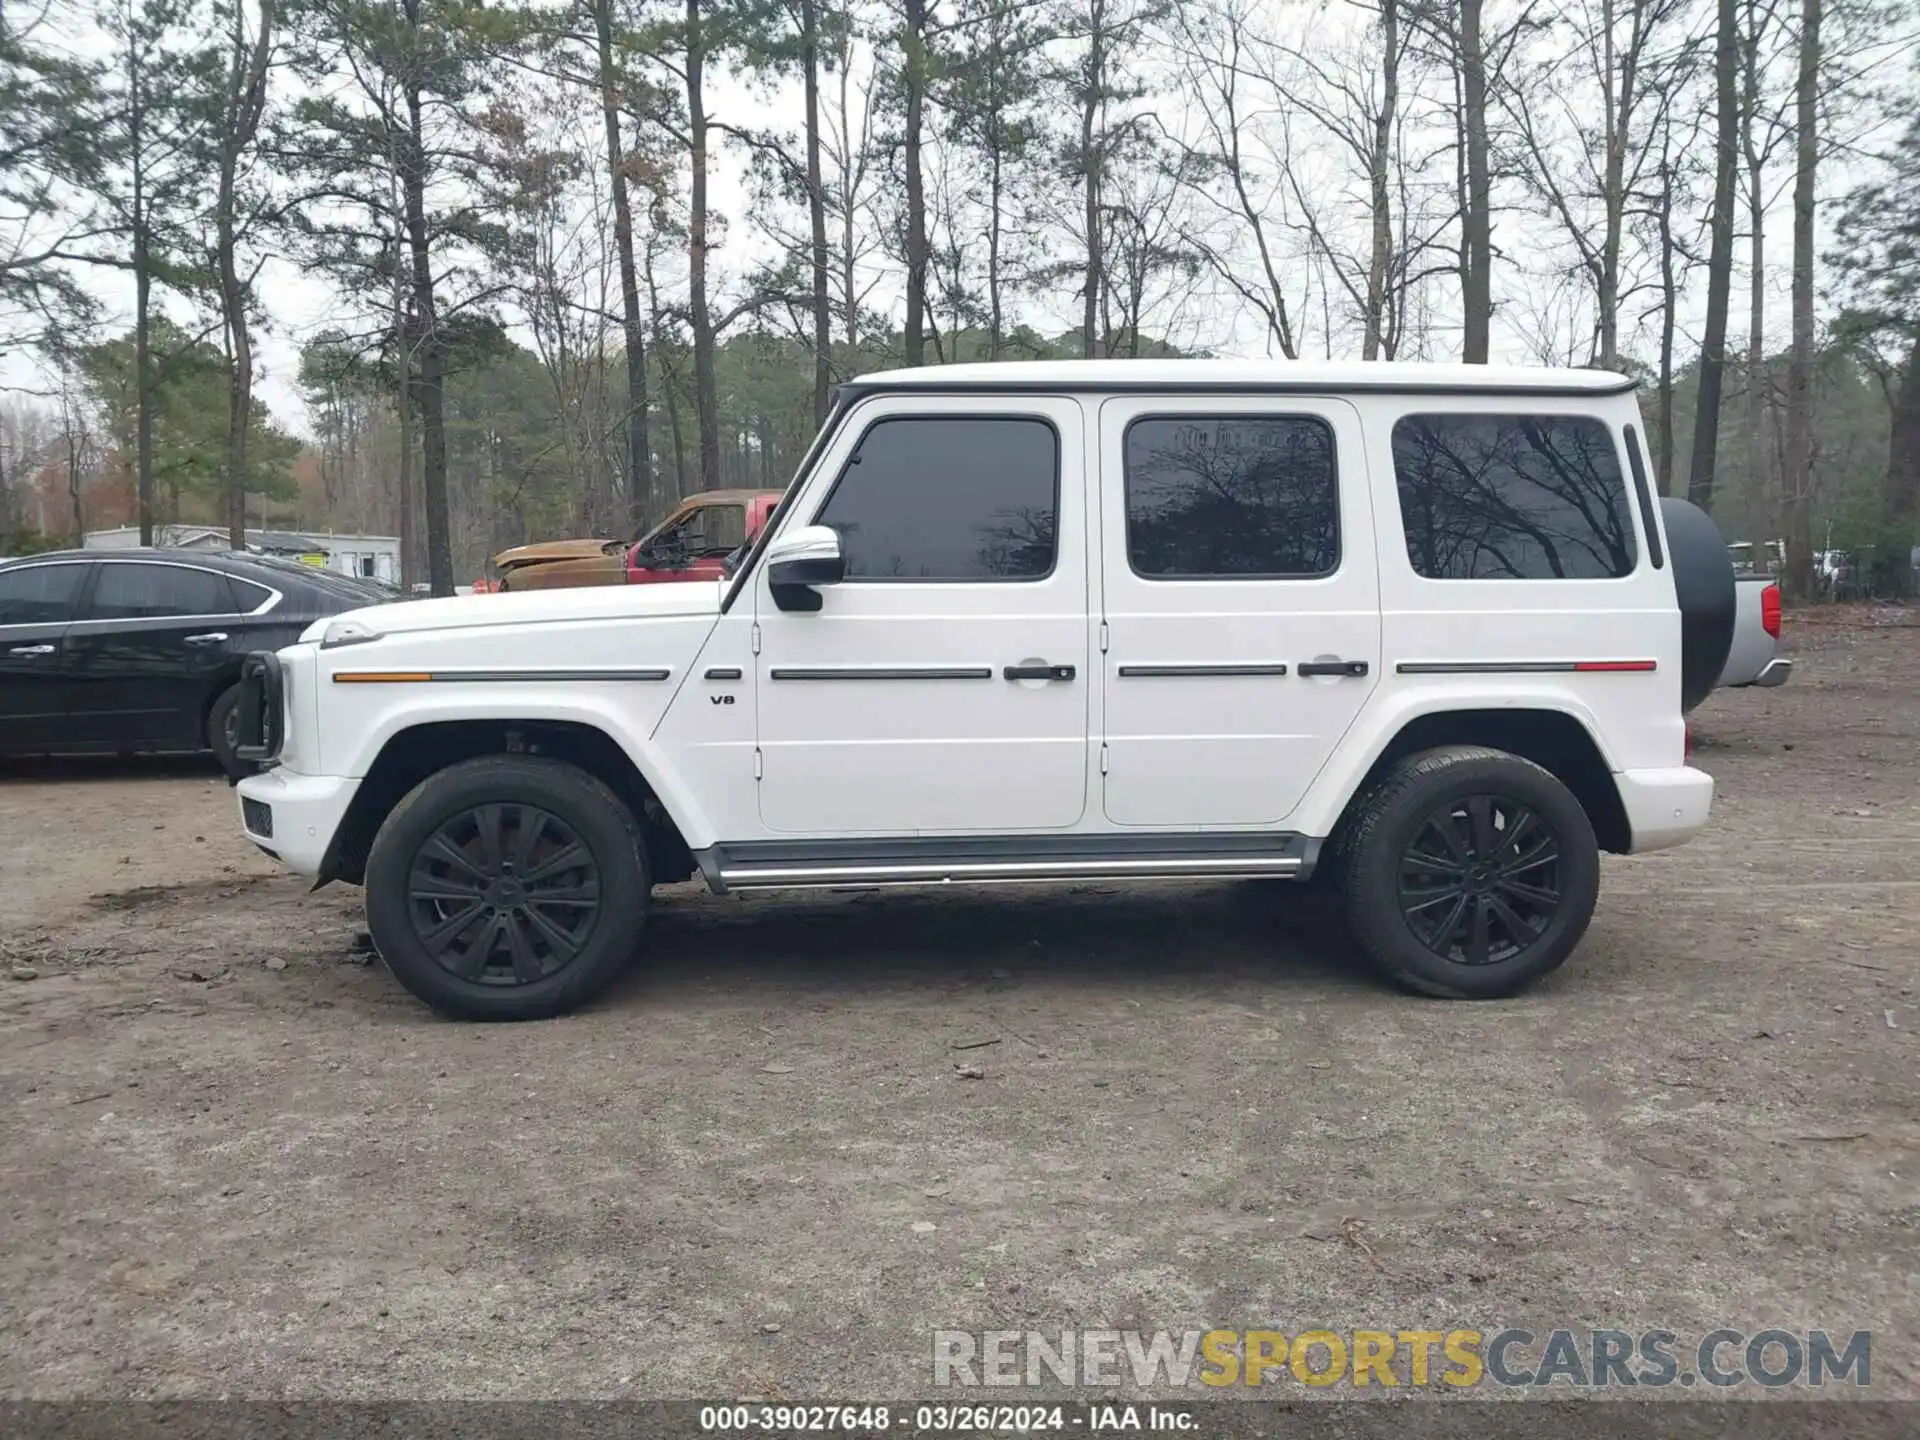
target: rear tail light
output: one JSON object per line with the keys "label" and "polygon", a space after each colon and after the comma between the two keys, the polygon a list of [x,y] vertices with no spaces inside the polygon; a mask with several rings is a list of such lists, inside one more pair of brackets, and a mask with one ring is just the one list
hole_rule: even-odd
{"label": "rear tail light", "polygon": [[1690,725],[1683,726],[1683,759],[1690,759],[1694,749]]}
{"label": "rear tail light", "polygon": [[1763,589],[1761,599],[1761,615],[1763,628],[1773,638],[1778,640],[1781,632],[1781,593],[1778,585],[1770,583]]}

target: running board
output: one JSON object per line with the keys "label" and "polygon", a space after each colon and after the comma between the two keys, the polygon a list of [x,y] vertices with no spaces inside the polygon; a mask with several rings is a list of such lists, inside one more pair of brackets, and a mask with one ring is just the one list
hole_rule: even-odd
{"label": "running board", "polygon": [[1267,877],[1303,880],[1312,873],[1322,841],[1286,832],[965,837],[908,837],[860,840],[743,842],[717,845],[693,853],[709,888],[716,893],[757,889],[1031,883],[1100,879],[1131,880],[1231,877]]}

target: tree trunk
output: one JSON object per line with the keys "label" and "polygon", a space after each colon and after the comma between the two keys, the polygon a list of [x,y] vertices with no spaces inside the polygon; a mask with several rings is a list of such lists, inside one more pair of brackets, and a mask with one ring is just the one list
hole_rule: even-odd
{"label": "tree trunk", "polygon": [[1608,105],[1604,161],[1604,225],[1596,287],[1599,330],[1598,363],[1601,369],[1616,370],[1620,367],[1619,331],[1620,265],[1627,205],[1626,161],[1631,143],[1631,119],[1636,99],[1637,62],[1640,42],[1640,0],[1630,4],[1633,39],[1616,72],[1614,57],[1614,5],[1610,2],[1603,5],[1605,94]]}
{"label": "tree trunk", "polygon": [[[1887,537],[1901,548],[1895,557],[1894,573],[1904,579],[1898,593],[1911,595],[1916,577],[1912,572],[1912,547],[1920,537],[1914,530],[1914,512],[1920,505],[1920,328],[1915,328],[1907,354],[1907,366],[1901,375],[1901,386],[1893,395],[1893,425],[1887,436],[1887,484],[1882,501]],[[79,493],[75,493],[75,507],[79,507]]]}
{"label": "tree trunk", "polygon": [[999,361],[1003,349],[1004,313],[1001,269],[1003,182],[1002,132],[996,95],[993,100],[994,109],[987,119],[989,181],[989,196],[986,275],[989,308],[988,360]]}
{"label": "tree trunk", "polygon": [[1791,309],[1792,334],[1786,398],[1786,464],[1782,479],[1786,547],[1783,588],[1789,598],[1806,598],[1812,591],[1811,499],[1814,453],[1813,416],[1815,220],[1822,0],[1803,0],[1801,41],[1796,99],[1797,159],[1793,201]]}
{"label": "tree trunk", "polygon": [[858,366],[858,320],[859,298],[856,270],[855,212],[858,200],[850,104],[852,58],[843,34],[838,58],[839,64],[838,103],[839,137],[844,153],[839,158],[838,192],[841,249],[838,257],[840,268],[839,280],[849,367]]}
{"label": "tree trunk", "polygon": [[1706,313],[1699,367],[1698,396],[1688,488],[1689,501],[1711,512],[1714,496],[1718,433],[1724,376],[1726,335],[1731,284],[1736,165],[1739,147],[1739,99],[1737,85],[1739,35],[1738,0],[1717,0],[1715,74],[1717,102],[1715,187],[1710,232]]}
{"label": "tree trunk", "polygon": [[906,266],[905,365],[920,366],[925,362],[925,324],[928,245],[922,165],[922,134],[926,71],[925,28],[925,0],[905,0],[903,42],[905,95],[904,138],[907,217]]}
{"label": "tree trunk", "polygon": [[707,290],[708,230],[708,125],[704,102],[705,43],[702,28],[702,0],[686,0],[686,80],[691,158],[691,202],[688,246],[690,323],[693,336],[700,489],[711,490],[720,487],[721,462],[714,331]]}
{"label": "tree trunk", "polygon": [[1397,0],[1380,0],[1383,45],[1381,101],[1374,119],[1373,147],[1369,160],[1372,233],[1363,324],[1362,359],[1370,362],[1381,358],[1392,256],[1393,240],[1389,179],[1389,162],[1397,106],[1398,24]]}
{"label": "tree trunk", "polygon": [[[396,203],[394,209],[395,224],[392,317],[395,351],[395,409],[398,428],[396,478],[400,556],[400,578],[403,591],[410,596],[418,574],[418,542],[411,467],[413,442],[412,425],[413,410],[412,343],[406,316],[406,242],[402,206]],[[393,179],[394,200],[398,202],[399,179],[397,169]]]}
{"label": "tree trunk", "polygon": [[216,259],[222,308],[230,346],[229,403],[225,483],[226,515],[230,550],[245,549],[245,503],[251,411],[252,363],[247,290],[239,278],[237,258],[237,183],[240,160],[256,134],[264,107],[267,68],[271,52],[274,0],[261,0],[258,29],[250,55],[245,44],[242,6],[234,4],[232,68],[229,73],[216,200]]}
{"label": "tree trunk", "polygon": [[1104,78],[1104,0],[1092,0],[1090,7],[1089,46],[1081,111],[1081,156],[1084,174],[1084,219],[1086,253],[1083,298],[1083,355],[1090,358],[1096,355],[1103,276],[1103,253],[1100,218],[1101,168],[1096,123],[1099,115]]}
{"label": "tree trunk", "polygon": [[[428,579],[431,594],[444,597],[453,593],[444,398],[443,340],[438,330],[425,199],[426,163],[423,140],[421,90],[410,82],[405,94],[409,123],[406,172],[401,176],[411,252],[413,319],[419,363],[414,388],[422,429],[422,464]],[[405,0],[409,26],[420,27],[419,0]]]}
{"label": "tree trunk", "polygon": [[1464,316],[1463,358],[1468,364],[1489,362],[1491,313],[1491,167],[1487,120],[1488,89],[1482,34],[1482,0],[1460,0],[1459,54],[1462,73],[1463,103],[1462,125],[1465,137],[1467,206],[1463,219],[1464,263],[1462,298]]}
{"label": "tree trunk", "polygon": [[632,212],[624,150],[620,134],[621,92],[612,41],[612,0],[593,0],[602,109],[614,216],[614,237],[621,282],[627,395],[626,416],[627,456],[625,494],[629,524],[637,528],[645,519],[652,497],[646,358],[635,257]]}
{"label": "tree trunk", "polygon": [[1673,178],[1668,156],[1663,152],[1661,171],[1661,193],[1656,215],[1660,249],[1661,316],[1656,421],[1657,489],[1662,496],[1673,494],[1675,449],[1674,418],[1674,354],[1677,319],[1677,282],[1674,239],[1672,232]]}
{"label": "tree trunk", "polygon": [[800,0],[805,99],[805,138],[809,212],[811,231],[813,342],[814,354],[813,407],[816,427],[825,422],[831,387],[831,311],[824,183],[822,166],[819,109],[819,83],[818,0]]}
{"label": "tree trunk", "polygon": [[1769,482],[1772,470],[1767,433],[1769,405],[1765,327],[1765,219],[1764,160],[1754,131],[1759,111],[1759,52],[1763,22],[1749,0],[1749,25],[1742,46],[1742,139],[1746,169],[1747,222],[1749,227],[1749,307],[1747,361],[1747,471],[1743,486],[1748,537],[1754,544],[1756,559],[1765,553],[1760,547],[1776,536],[1777,520]]}
{"label": "tree trunk", "polygon": [[1775,514],[1771,501],[1766,434],[1768,411],[1765,335],[1764,198],[1758,164],[1750,159],[1749,222],[1749,310],[1746,366],[1748,474],[1744,477],[1748,538],[1758,547],[1774,536]]}
{"label": "tree trunk", "polygon": [[67,400],[65,435],[67,454],[67,477],[72,516],[73,548],[81,548],[84,544],[85,525],[82,492],[82,477],[80,461],[81,439],[74,425],[71,401]]}
{"label": "tree trunk", "polygon": [[230,207],[232,196],[223,172],[217,246],[220,291],[228,329],[230,365],[224,494],[229,548],[235,551],[245,550],[245,503],[251,406],[252,363],[245,290],[238,276]]}
{"label": "tree trunk", "polygon": [[151,268],[144,124],[145,119],[144,86],[138,40],[129,35],[129,156],[131,187],[132,263],[136,304],[135,327],[136,488],[141,545],[150,546],[154,543],[153,430],[153,381],[150,348],[150,304]]}

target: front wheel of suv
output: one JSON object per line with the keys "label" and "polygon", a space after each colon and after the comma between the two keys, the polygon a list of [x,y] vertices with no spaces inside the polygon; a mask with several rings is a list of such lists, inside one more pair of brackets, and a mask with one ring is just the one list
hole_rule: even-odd
{"label": "front wheel of suv", "polygon": [[1563,783],[1539,765],[1506,752],[1464,745],[1428,751],[1402,761],[1361,800],[1345,851],[1344,900],[1351,932],[1370,962],[1404,987],[1443,998],[1494,998],[1510,995],[1562,964],[1581,939],[1593,914],[1598,892],[1599,849],[1585,810]]}
{"label": "front wheel of suv", "polygon": [[604,784],[574,766],[540,757],[499,755],[477,758],[450,767],[421,782],[388,816],[372,845],[365,871],[367,918],[376,948],[405,988],[438,1011],[460,1019],[505,1021],[546,1018],[574,1009],[600,993],[630,955],[646,914],[650,886],[642,837],[629,808]]}

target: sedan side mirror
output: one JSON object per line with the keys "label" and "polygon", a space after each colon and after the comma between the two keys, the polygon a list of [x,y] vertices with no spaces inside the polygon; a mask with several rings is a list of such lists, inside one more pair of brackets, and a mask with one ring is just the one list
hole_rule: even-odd
{"label": "sedan side mirror", "polygon": [[770,590],[775,603],[783,610],[815,611],[821,608],[822,598],[814,587],[838,584],[844,579],[845,567],[839,532],[828,526],[808,525],[778,537],[768,548],[766,558]]}

